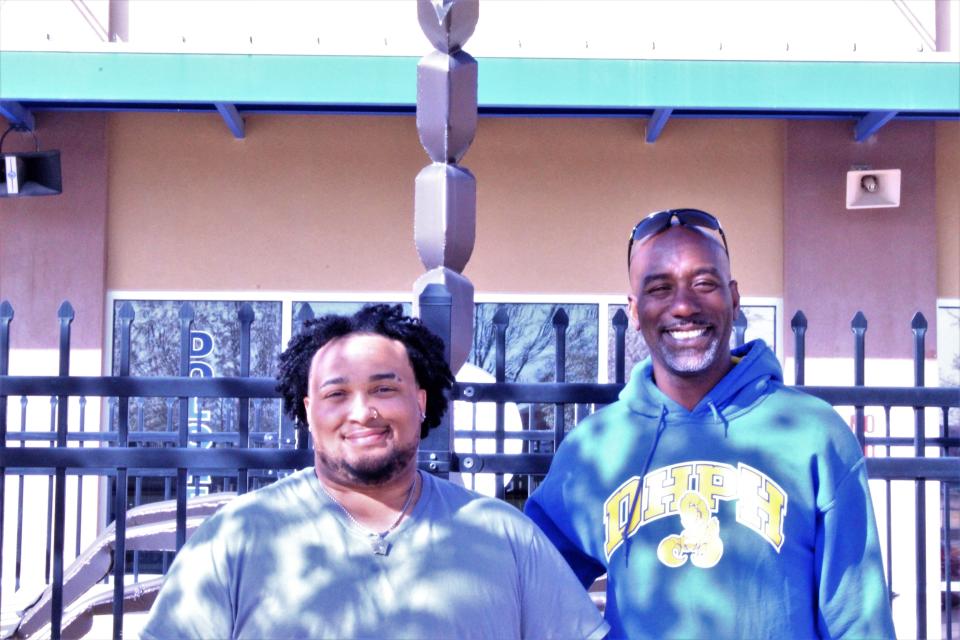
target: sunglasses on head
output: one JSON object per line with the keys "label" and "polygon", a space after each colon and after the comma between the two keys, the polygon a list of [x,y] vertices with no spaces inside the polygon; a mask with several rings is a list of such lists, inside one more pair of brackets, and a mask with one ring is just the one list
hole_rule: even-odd
{"label": "sunglasses on head", "polygon": [[636,224],[630,235],[628,243],[628,269],[629,269],[633,245],[638,241],[658,233],[672,225],[675,217],[679,225],[683,225],[701,227],[718,232],[721,238],[725,252],[729,258],[729,252],[725,235],[717,218],[709,213],[696,209],[685,208],[658,211],[649,215]]}

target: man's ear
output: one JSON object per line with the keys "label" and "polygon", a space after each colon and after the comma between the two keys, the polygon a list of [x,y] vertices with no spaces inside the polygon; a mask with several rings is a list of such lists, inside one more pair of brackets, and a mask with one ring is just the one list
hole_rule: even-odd
{"label": "man's ear", "polygon": [[306,412],[309,412],[310,400],[309,396],[305,396],[303,399],[303,405]]}
{"label": "man's ear", "polygon": [[729,285],[733,306],[734,315],[735,317],[740,309],[740,297],[738,289],[738,284],[736,280],[730,280]]}
{"label": "man's ear", "polygon": [[640,327],[639,316],[639,311],[636,297],[631,293],[628,297],[628,315],[631,321],[631,325],[634,329],[639,331]]}

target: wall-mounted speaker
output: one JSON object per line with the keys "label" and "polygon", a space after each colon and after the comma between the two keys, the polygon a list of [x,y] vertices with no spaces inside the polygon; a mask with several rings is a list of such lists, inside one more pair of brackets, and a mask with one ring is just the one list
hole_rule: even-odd
{"label": "wall-mounted speaker", "polygon": [[57,195],[62,192],[60,151],[27,152],[0,154],[1,164],[5,174],[5,180],[0,182],[0,197],[12,197]]}
{"label": "wall-mounted speaker", "polygon": [[897,169],[880,170],[864,169],[856,169],[847,172],[846,189],[846,209],[891,208],[900,206],[901,170]]}

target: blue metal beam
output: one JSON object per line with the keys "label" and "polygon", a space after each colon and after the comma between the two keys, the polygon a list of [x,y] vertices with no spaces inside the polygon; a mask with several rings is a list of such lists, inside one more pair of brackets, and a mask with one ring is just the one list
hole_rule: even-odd
{"label": "blue metal beam", "polygon": [[863,142],[875,133],[898,114],[896,111],[871,111],[856,123],[854,130],[854,137],[857,142]]}
{"label": "blue metal beam", "polygon": [[0,101],[0,113],[11,125],[18,129],[22,129],[32,131],[35,129],[35,120],[33,114],[19,103],[14,101]]}
{"label": "blue metal beam", "polygon": [[654,110],[646,126],[646,143],[653,143],[657,140],[670,117],[673,111],[673,108],[659,108]]}
{"label": "blue metal beam", "polygon": [[218,102],[214,103],[217,110],[236,139],[243,139],[245,136],[245,128],[243,119],[234,104]]}

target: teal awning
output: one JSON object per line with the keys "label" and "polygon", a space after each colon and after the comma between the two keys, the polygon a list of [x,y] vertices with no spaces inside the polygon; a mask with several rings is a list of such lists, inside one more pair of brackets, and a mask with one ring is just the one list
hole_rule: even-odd
{"label": "teal awning", "polygon": [[[481,110],[557,111],[640,110],[666,107],[678,110],[731,110],[776,116],[776,112],[852,112],[888,111],[939,114],[947,117],[960,115],[960,64],[929,62],[834,62],[494,58],[480,58],[479,105]],[[130,108],[158,105],[232,103],[240,107],[262,105],[298,107],[324,106],[412,108],[415,103],[417,61],[415,57],[132,53],[80,53],[0,51],[0,100],[50,106],[54,103],[104,103],[103,107]]]}

